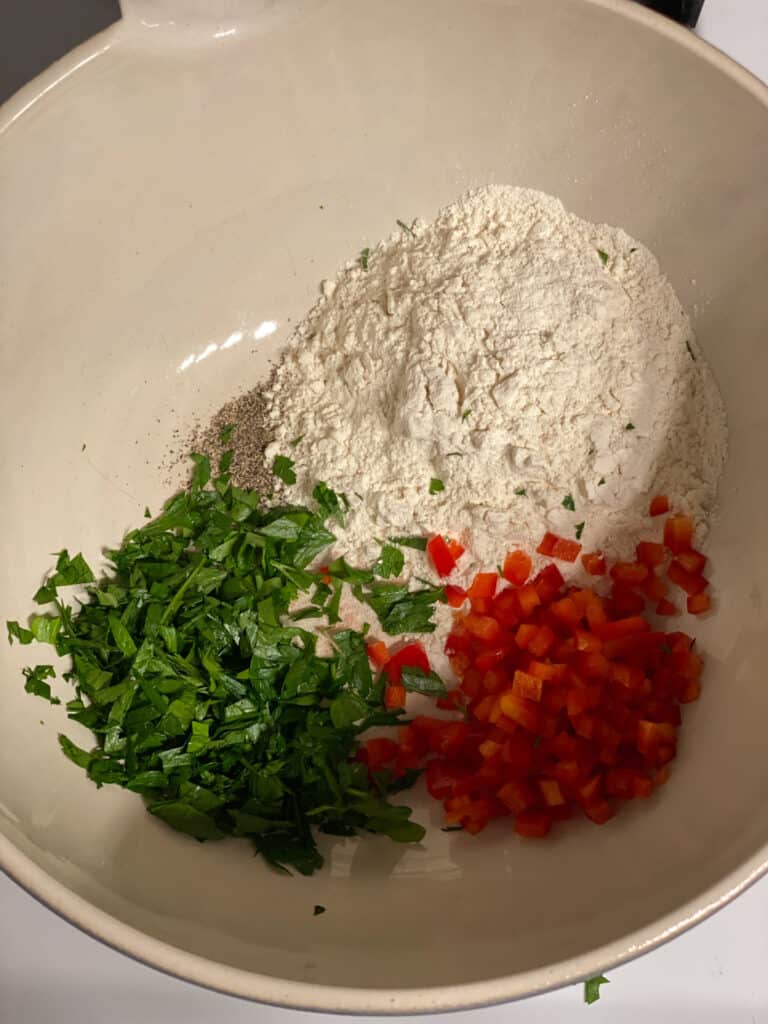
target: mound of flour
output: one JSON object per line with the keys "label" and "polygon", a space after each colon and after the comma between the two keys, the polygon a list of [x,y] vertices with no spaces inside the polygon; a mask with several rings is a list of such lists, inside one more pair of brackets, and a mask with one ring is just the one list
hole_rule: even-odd
{"label": "mound of flour", "polygon": [[[265,456],[290,455],[298,478],[289,496],[308,500],[318,479],[348,496],[352,506],[337,546],[352,563],[367,564],[379,553],[378,537],[439,532],[462,537],[470,546],[463,567],[494,566],[512,544],[534,548],[547,528],[618,557],[630,557],[637,539],[649,536],[648,499],[654,493],[667,493],[674,508],[690,513],[703,528],[712,508],[726,451],[725,413],[714,379],[695,345],[690,322],[652,254],[620,229],[588,223],[567,212],[559,200],[535,191],[493,185],[469,193],[429,222],[395,233],[370,252],[365,270],[359,260],[323,286],[323,296],[294,334],[266,397],[273,441]],[[441,481],[445,488],[430,494],[432,480]]]}

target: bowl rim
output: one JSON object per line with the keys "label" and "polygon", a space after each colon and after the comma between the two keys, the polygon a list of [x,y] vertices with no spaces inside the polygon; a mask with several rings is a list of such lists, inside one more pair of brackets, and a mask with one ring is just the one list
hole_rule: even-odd
{"label": "bowl rim", "polygon": [[[563,961],[514,974],[473,982],[416,989],[379,989],[317,984],[273,977],[220,963],[152,937],[102,910],[55,879],[6,837],[0,835],[0,870],[35,899],[69,923],[113,949],[173,977],[220,993],[289,1009],[345,1014],[402,1015],[469,1009],[498,1004],[540,994],[575,983],[618,966],[656,948],[704,920],[738,896],[768,872],[768,843],[717,883],[673,911],[624,937]],[[631,0],[578,0],[612,12],[676,42],[748,92],[768,110],[768,85],[728,56],[682,26]],[[21,89],[0,107],[0,137],[44,96],[85,65],[107,53],[121,38],[150,30],[125,19],[114,24],[70,52]]]}

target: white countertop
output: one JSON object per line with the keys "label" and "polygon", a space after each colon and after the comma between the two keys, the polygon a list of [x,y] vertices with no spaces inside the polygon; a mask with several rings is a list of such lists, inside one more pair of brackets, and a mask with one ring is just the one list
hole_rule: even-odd
{"label": "white countertop", "polygon": [[[222,1024],[241,1024],[258,1020],[264,1024],[319,1024],[334,1018],[263,1007],[209,992],[163,975],[105,947],[65,923],[0,874],[0,1024]],[[510,1021],[525,1024],[561,1024],[579,1014],[589,1014],[589,1019],[621,1024],[768,1024],[768,882],[766,878],[712,919],[652,954],[612,972],[600,1002],[588,1008],[583,1004],[581,986],[507,1006],[452,1015],[452,1024],[499,1024]],[[768,81],[768,0],[706,0],[698,33]]]}

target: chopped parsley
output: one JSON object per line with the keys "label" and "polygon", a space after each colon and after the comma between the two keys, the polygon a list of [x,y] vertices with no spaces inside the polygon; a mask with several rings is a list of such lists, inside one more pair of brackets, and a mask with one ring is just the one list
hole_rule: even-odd
{"label": "chopped parsley", "polygon": [[432,495],[439,493],[445,490],[445,486],[443,481],[437,478],[432,478],[429,485],[429,493]]}
{"label": "chopped parsley", "polygon": [[147,519],[151,519],[152,515],[150,510],[148,506],[145,506],[144,513],[144,518]]}
{"label": "chopped parsley", "polygon": [[426,673],[417,667],[403,667],[402,671],[401,684],[405,690],[439,698],[448,697],[447,689],[442,679],[433,671]]}
{"label": "chopped parsley", "polygon": [[371,251],[369,247],[366,247],[361,250],[358,260],[360,267],[365,271],[367,271],[369,267],[369,262]]}
{"label": "chopped parsley", "polygon": [[296,475],[293,468],[295,462],[286,456],[278,455],[274,458],[273,467],[273,473],[287,485],[293,485],[296,481]]}
{"label": "chopped parsley", "polygon": [[[370,788],[366,767],[355,761],[359,734],[371,724],[396,724],[399,715],[383,708],[383,687],[371,675],[364,630],[341,629],[330,634],[332,653],[319,657],[316,636],[298,626],[288,610],[301,593],[311,594],[309,613],[335,620],[344,580],[369,588],[366,598],[390,633],[430,631],[433,605],[444,596],[441,588],[417,591],[375,581],[371,571],[350,569],[341,559],[329,565],[330,587],[308,568],[336,539],[324,522],[339,509],[327,489],[318,490],[320,511],[296,505],[268,506],[257,492],[235,487],[226,473],[211,481],[209,459],[198,455],[189,486],[166,502],[158,517],[127,533],[118,547],[107,552],[111,568],[97,580],[82,557],[63,552],[35,599],[52,604],[52,611],[31,616],[28,628],[9,621],[9,641],[46,643],[72,663],[63,677],[75,688],[66,710],[70,718],[94,732],[92,745],[83,747],[60,735],[61,751],[99,786],[111,783],[141,794],[150,813],[199,841],[242,836],[274,868],[310,874],[323,864],[312,830],[347,837],[361,830],[382,833],[399,842],[420,841],[425,829],[410,820],[410,809],[388,803],[388,794],[411,783],[414,777]],[[27,691],[50,701],[54,667],[45,663],[24,670]],[[88,593],[70,606],[59,597],[58,587],[85,584]],[[411,685],[438,688],[427,676]]]}
{"label": "chopped parsley", "polygon": [[313,912],[313,916],[318,916],[324,914],[326,911],[326,907],[322,905],[314,905]]}
{"label": "chopped parsley", "polygon": [[625,431],[633,431],[636,429],[635,426],[632,422],[628,422],[624,427]]}
{"label": "chopped parsley", "polygon": [[518,496],[527,496],[527,489],[523,487],[521,488],[515,489],[514,494]]}
{"label": "chopped parsley", "polygon": [[462,412],[462,416],[461,417],[462,421],[466,421],[472,414],[472,409],[467,409]]}
{"label": "chopped parsley", "polygon": [[601,975],[585,981],[584,986],[584,1002],[589,1005],[597,1002],[600,998],[600,986],[611,983],[605,976]]}
{"label": "chopped parsley", "polygon": [[424,551],[426,551],[428,541],[426,537],[416,536],[399,536],[389,538],[390,542],[399,546]]}
{"label": "chopped parsley", "polygon": [[598,486],[601,486],[605,484],[606,482],[605,477],[601,477],[599,481],[598,482]]}
{"label": "chopped parsley", "polygon": [[575,525],[575,535],[577,540],[581,539],[585,526],[585,521]]}
{"label": "chopped parsley", "polygon": [[609,254],[602,249],[598,249],[597,252],[599,257],[601,261],[604,266],[609,262],[610,258]]}
{"label": "chopped parsley", "polygon": [[290,447],[295,449],[299,445],[303,439],[305,435],[300,435],[293,439],[290,443]]}
{"label": "chopped parsley", "polygon": [[573,497],[570,493],[565,496],[562,502],[563,507],[570,511],[575,511],[575,502]]}
{"label": "chopped parsley", "polygon": [[413,221],[410,228],[406,223],[399,219],[396,222],[399,227],[408,234],[413,237],[415,237],[415,233],[414,228],[416,221]]}
{"label": "chopped parsley", "polygon": [[219,442],[223,445],[228,444],[231,439],[235,429],[234,424],[227,424],[220,429],[219,436]]}
{"label": "chopped parsley", "polygon": [[386,543],[382,548],[379,558],[373,567],[374,574],[380,577],[385,578],[397,577],[402,573],[404,565],[404,553],[397,547]]}

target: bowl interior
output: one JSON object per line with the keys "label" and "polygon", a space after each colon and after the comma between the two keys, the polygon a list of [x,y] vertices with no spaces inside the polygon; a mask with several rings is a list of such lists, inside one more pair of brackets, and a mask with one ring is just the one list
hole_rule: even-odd
{"label": "bowl interior", "polygon": [[324,843],[328,867],[312,879],[278,877],[254,859],[245,843],[196,844],[149,817],[134,794],[96,788],[58,752],[57,731],[84,739],[62,711],[24,695],[18,672],[29,650],[0,650],[0,848],[10,869],[59,908],[114,942],[180,973],[252,996],[332,1009],[400,1010],[451,1006],[532,992],[635,951],[722,895],[758,863],[768,843],[768,763],[762,754],[768,705],[762,662],[768,579],[768,479],[764,471],[768,234],[768,117],[761,89],[673,26],[622,3],[448,0],[391,0],[385,7],[345,0],[314,0],[224,38],[180,46],[135,25],[118,27],[83,52],[96,55],[11,122],[0,142],[3,206],[0,466],[4,469],[1,618],[23,616],[51,553],[66,545],[91,558],[166,496],[182,472],[167,454],[192,427],[238,390],[253,386],[316,294],[318,281],[390,230],[396,218],[430,217],[468,187],[491,182],[522,184],[556,194],[580,217],[621,225],[655,251],[688,311],[725,397],[730,427],[730,455],[710,543],[717,614],[696,626],[707,661],[703,700],[689,711],[672,782],[651,804],[631,809],[605,829],[575,826],[543,845],[521,842],[499,826],[479,839],[440,832],[438,815],[423,794],[413,796],[419,819],[432,824],[423,847],[405,849],[378,838]]}

